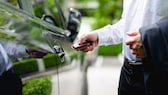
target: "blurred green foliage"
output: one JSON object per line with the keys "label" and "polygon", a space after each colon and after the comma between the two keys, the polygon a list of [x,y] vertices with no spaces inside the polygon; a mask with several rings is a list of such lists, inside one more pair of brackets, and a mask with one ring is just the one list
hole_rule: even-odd
{"label": "blurred green foliage", "polygon": [[[13,66],[14,70],[18,75],[25,76],[28,74],[35,73],[33,72],[38,72],[39,70],[39,68],[37,64],[37,60],[34,58],[26,58],[20,61],[16,60],[18,61],[15,61]],[[50,68],[54,68],[58,66],[58,67],[61,66],[66,65],[66,56],[63,62],[61,60],[59,56],[55,54],[50,53],[52,54],[47,54],[47,55],[42,58],[44,59],[42,59],[46,70]],[[85,55],[84,53],[75,51],[71,51],[71,53],[70,51],[68,55],[70,59],[70,61],[71,61],[78,58],[79,56],[82,64],[84,60],[84,55]]]}
{"label": "blurred green foliage", "polygon": [[8,2],[14,5],[17,5],[17,0],[5,0]]}
{"label": "blurred green foliage", "polygon": [[43,3],[38,3],[40,4],[36,4],[34,7],[34,12],[37,17],[41,18],[43,14],[45,14],[44,8],[45,10]]}
{"label": "blurred green foliage", "polygon": [[46,69],[49,68],[59,66],[64,63],[66,62],[61,62],[61,60],[59,56],[55,54],[49,54],[45,56],[44,55],[43,61]]}
{"label": "blurred green foliage", "polygon": [[19,75],[22,75],[34,72],[37,72],[38,70],[37,60],[33,58],[29,58],[31,59],[25,59],[20,62],[15,62],[13,66],[14,71]]}
{"label": "blurred green foliage", "polygon": [[32,28],[28,36],[31,40],[32,39],[42,42],[45,42],[46,41],[42,35],[42,31],[41,33],[42,30],[38,27],[32,27]]}
{"label": "blurred green foliage", "polygon": [[0,40],[3,41],[11,41],[15,40],[15,37],[2,33],[1,29],[0,31]]}
{"label": "blurred green foliage", "polygon": [[23,95],[50,95],[52,90],[52,86],[51,77],[49,76],[44,76],[46,77],[41,77],[30,80],[23,81]]}
{"label": "blurred green foliage", "polygon": [[98,0],[99,6],[95,11],[94,16],[96,20],[95,21],[92,25],[93,27],[93,29],[95,29],[103,27],[104,25],[111,24],[115,23],[119,18],[120,20],[122,9],[122,4],[120,3],[123,3],[118,1],[120,0]]}
{"label": "blurred green foliage", "polygon": [[[53,18],[54,18],[58,25],[58,27],[63,27],[63,23],[62,25],[58,12],[59,11],[56,5],[56,4],[55,0],[46,0],[44,3],[48,11]],[[58,0],[61,2],[59,3],[62,4],[64,0]],[[62,5],[60,5],[60,6],[61,6]]]}
{"label": "blurred green foliage", "polygon": [[7,23],[8,25],[7,19],[8,19],[6,15],[5,13],[4,15],[4,11],[0,11],[1,16],[0,17],[0,25],[1,27],[6,25]]}
{"label": "blurred green foliage", "polygon": [[85,57],[85,53],[84,52],[74,51],[70,51],[72,52],[68,52],[70,57],[70,59],[71,61],[75,59],[79,59],[78,58],[80,59],[80,63],[83,64],[85,60],[84,61]]}
{"label": "blurred green foliage", "polygon": [[115,56],[122,52],[122,45],[120,44],[115,45],[103,46],[99,46],[98,49],[98,55],[111,56]]}
{"label": "blurred green foliage", "polygon": [[78,58],[78,56],[79,52],[75,51],[72,51],[68,52],[68,53],[70,57],[70,59],[71,61]]}
{"label": "blurred green foliage", "polygon": [[90,1],[98,1],[96,0],[76,0],[77,2],[84,3]]}

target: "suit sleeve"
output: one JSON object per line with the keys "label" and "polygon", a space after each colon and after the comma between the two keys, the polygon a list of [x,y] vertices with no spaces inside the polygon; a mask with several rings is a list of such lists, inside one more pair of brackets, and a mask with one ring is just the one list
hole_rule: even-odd
{"label": "suit sleeve", "polygon": [[153,71],[155,76],[163,78],[168,78],[168,38],[167,40],[168,36],[168,31],[167,33],[168,27],[168,20],[164,20],[150,26],[144,27],[140,29],[141,38],[143,46],[145,51],[147,61],[148,59],[149,61],[144,64],[146,67],[148,69]]}

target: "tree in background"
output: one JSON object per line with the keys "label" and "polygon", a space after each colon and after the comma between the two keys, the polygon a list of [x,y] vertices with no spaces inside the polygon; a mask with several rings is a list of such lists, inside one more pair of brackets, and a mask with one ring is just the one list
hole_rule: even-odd
{"label": "tree in background", "polygon": [[115,23],[119,18],[120,20],[122,8],[122,0],[98,0],[99,6],[95,11],[95,15],[94,16],[96,19],[94,23],[93,24],[93,29],[101,28],[102,27],[107,24],[111,24]]}

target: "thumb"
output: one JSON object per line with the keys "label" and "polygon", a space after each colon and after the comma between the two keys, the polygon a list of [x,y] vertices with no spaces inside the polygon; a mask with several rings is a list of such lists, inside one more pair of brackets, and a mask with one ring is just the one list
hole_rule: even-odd
{"label": "thumb", "polygon": [[138,35],[138,32],[128,32],[127,35],[130,36],[134,36]]}
{"label": "thumb", "polygon": [[81,44],[87,41],[88,39],[88,35],[85,34],[83,35],[79,38],[77,42],[80,44]]}
{"label": "thumb", "polygon": [[127,46],[128,45],[131,45],[136,41],[132,39],[130,40],[129,40],[125,42]]}

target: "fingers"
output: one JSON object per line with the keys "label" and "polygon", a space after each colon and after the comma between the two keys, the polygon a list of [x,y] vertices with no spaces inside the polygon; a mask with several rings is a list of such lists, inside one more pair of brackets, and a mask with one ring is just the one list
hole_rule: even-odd
{"label": "fingers", "polygon": [[89,45],[75,49],[78,51],[81,51],[86,52],[91,51],[95,48],[94,47],[93,45]]}
{"label": "fingers", "polygon": [[126,45],[131,45],[135,43],[136,41],[133,39],[126,41]]}
{"label": "fingers", "polygon": [[144,50],[142,46],[143,45],[137,44],[132,44],[134,45],[130,46],[131,51],[132,49],[132,54],[136,56],[138,58],[143,58],[144,56]]}
{"label": "fingers", "polygon": [[[88,33],[87,33],[83,35],[78,39],[76,43],[81,46],[83,47],[81,47],[74,50],[86,52],[91,51],[98,45],[98,36],[96,32],[90,32]],[[84,43],[85,45],[87,43],[91,43],[89,45],[83,46]]]}
{"label": "fingers", "polygon": [[92,46],[87,46],[86,48],[82,49],[82,51],[87,52],[91,51],[95,48]]}
{"label": "fingers", "polygon": [[132,55],[133,54],[138,58],[143,58],[144,56],[144,50],[142,46],[141,40],[140,37],[141,39],[140,35],[141,36],[139,32],[130,32],[132,33],[127,33],[128,36],[132,38],[131,39],[127,41],[126,42],[126,46],[127,44],[132,51]]}
{"label": "fingers", "polygon": [[87,41],[88,39],[88,35],[86,34],[82,35],[77,41],[77,43],[81,44]]}
{"label": "fingers", "polygon": [[143,46],[142,45],[140,46],[139,47],[135,49],[130,49],[132,50],[132,54],[133,54],[138,58],[144,58],[145,55]]}
{"label": "fingers", "polygon": [[135,44],[131,44],[129,45],[130,49],[135,50],[137,50],[141,48],[142,46],[142,44],[140,43],[133,43]]}
{"label": "fingers", "polygon": [[126,40],[126,45],[131,45],[135,43],[136,42],[136,38],[134,38],[140,34],[137,32],[130,32],[126,34],[130,37],[132,37],[132,39],[131,39],[127,41]]}
{"label": "fingers", "polygon": [[96,43],[94,42],[98,41],[98,36],[96,32],[90,32],[88,33],[87,33],[81,36],[77,41],[80,45],[81,44],[85,42],[90,41]]}
{"label": "fingers", "polygon": [[134,36],[138,35],[138,32],[128,32],[127,35],[130,36]]}

